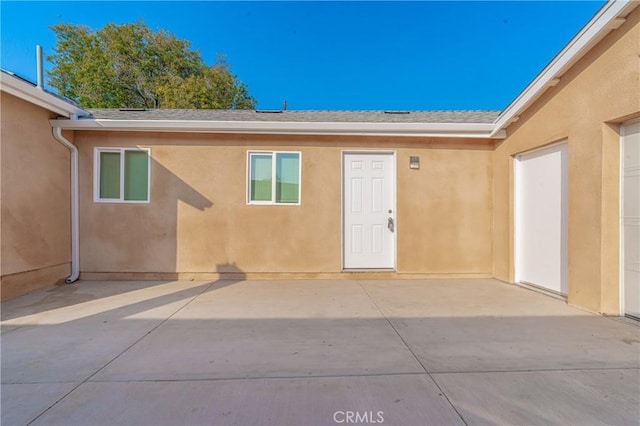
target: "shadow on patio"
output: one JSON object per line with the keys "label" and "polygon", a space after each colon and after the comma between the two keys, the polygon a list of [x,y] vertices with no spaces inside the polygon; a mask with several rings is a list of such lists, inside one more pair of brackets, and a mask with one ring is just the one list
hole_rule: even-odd
{"label": "shadow on patio", "polygon": [[127,283],[140,287],[124,293],[116,282],[111,296],[105,283],[80,283],[77,292],[87,295],[100,288],[100,298],[34,313],[34,307],[9,306],[10,318],[1,324],[8,330],[2,337],[3,424],[25,424],[39,416],[41,424],[333,424],[332,415],[338,410],[383,411],[386,424],[451,424],[466,423],[633,424],[640,408],[638,327],[577,310],[557,300],[491,280],[373,281],[221,281],[207,282]]}

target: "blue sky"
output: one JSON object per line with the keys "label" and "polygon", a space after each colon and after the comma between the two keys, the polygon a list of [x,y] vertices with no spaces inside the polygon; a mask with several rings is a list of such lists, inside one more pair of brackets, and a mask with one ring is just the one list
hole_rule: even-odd
{"label": "blue sky", "polygon": [[48,27],[59,22],[87,25],[96,29],[109,22],[126,23],[142,18],[153,29],[166,29],[178,37],[189,40],[209,65],[214,62],[217,53],[225,54],[233,72],[246,84],[262,109],[279,109],[286,99],[289,109],[392,110],[503,109],[580,29],[602,5],[603,1],[469,2],[382,2],[374,1],[340,2],[329,1],[317,2],[129,2],[34,2],[1,0],[1,67],[35,81],[35,44],[42,44],[46,55],[52,53],[56,37]]}

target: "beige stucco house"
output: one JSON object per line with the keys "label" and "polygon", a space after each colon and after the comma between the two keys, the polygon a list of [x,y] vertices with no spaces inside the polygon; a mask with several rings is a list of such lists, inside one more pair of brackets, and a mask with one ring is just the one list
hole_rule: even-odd
{"label": "beige stucco house", "polygon": [[361,112],[295,111],[85,110],[7,73],[2,73],[1,228],[1,290],[3,299],[67,280],[85,279],[358,278],[490,277],[530,286],[597,313],[640,315],[639,213],[640,209],[640,9],[637,2],[612,1],[606,4],[504,111],[377,111]]}

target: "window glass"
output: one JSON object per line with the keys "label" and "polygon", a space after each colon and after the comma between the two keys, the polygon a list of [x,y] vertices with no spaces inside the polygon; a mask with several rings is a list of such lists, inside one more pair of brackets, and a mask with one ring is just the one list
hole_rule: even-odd
{"label": "window glass", "polygon": [[295,153],[276,153],[276,203],[299,203],[299,154]]}
{"label": "window glass", "polygon": [[112,152],[100,152],[100,198],[107,199],[120,199],[120,153]]}
{"label": "window glass", "polygon": [[250,159],[251,176],[250,189],[250,201],[272,201],[272,158],[271,154],[251,154]]}
{"label": "window glass", "polygon": [[148,156],[146,152],[142,151],[137,151],[127,150],[125,153],[124,191],[124,199],[129,200],[146,201],[148,198]]}
{"label": "window glass", "polygon": [[95,148],[96,153],[94,166],[97,173],[94,183],[94,201],[117,202],[149,202],[149,185],[150,157],[148,149],[126,148],[110,148]]}

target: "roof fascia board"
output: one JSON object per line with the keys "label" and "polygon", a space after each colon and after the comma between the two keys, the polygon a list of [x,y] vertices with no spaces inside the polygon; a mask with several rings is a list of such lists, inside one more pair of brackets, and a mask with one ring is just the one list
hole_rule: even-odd
{"label": "roof fascia board", "polygon": [[492,134],[496,134],[504,129],[529,106],[536,100],[550,87],[557,84],[559,78],[598,42],[614,29],[617,18],[627,15],[640,4],[637,0],[614,0],[606,3],[600,10],[580,31],[552,60],[538,75],[503,111],[495,121],[495,128]]}
{"label": "roof fascia board", "polygon": [[70,118],[75,116],[90,115],[87,111],[61,99],[43,90],[37,88],[21,80],[4,73],[0,73],[0,89],[5,92],[60,115]]}
{"label": "roof fascia board", "polygon": [[[423,136],[483,138],[489,137],[493,133],[494,123],[380,123],[358,122],[349,123],[339,122],[278,122],[256,121],[213,121],[191,120],[123,120],[93,119],[71,120],[50,120],[51,126],[74,130],[148,131],[173,132],[234,133],[268,134],[327,135],[400,136]],[[504,133],[496,133],[492,138],[505,138]]]}

